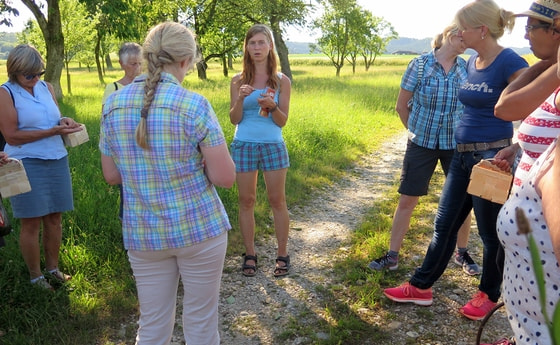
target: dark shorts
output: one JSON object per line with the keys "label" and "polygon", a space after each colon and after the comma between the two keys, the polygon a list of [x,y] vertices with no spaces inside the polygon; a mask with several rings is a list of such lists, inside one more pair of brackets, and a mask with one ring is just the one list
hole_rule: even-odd
{"label": "dark shorts", "polygon": [[10,197],[10,199],[14,218],[32,218],[41,217],[53,213],[69,211],[73,210],[73,199],[71,179],[67,156],[57,160],[30,159],[28,158],[21,159],[31,186],[31,191]]}
{"label": "dark shorts", "polygon": [[415,144],[409,140],[407,143],[407,148],[405,153],[401,175],[401,181],[398,193],[411,196],[422,196],[428,194],[429,183],[439,160],[446,176],[453,156],[454,150],[450,150],[428,149]]}
{"label": "dark shorts", "polygon": [[236,167],[236,172],[249,172],[258,170],[267,171],[279,170],[290,167],[289,158],[286,146],[284,142],[280,143],[256,143],[239,141],[235,140],[230,145],[231,151],[231,155]]}

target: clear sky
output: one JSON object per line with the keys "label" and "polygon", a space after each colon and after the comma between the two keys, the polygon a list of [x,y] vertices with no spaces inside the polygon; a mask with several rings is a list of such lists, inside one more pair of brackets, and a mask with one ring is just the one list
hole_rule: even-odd
{"label": "clear sky", "polygon": [[[358,4],[363,8],[370,11],[375,16],[382,17],[393,25],[400,37],[419,38],[431,38],[441,31],[452,21],[457,10],[472,1],[469,0],[427,0],[423,1],[415,0],[357,0]],[[526,18],[517,18],[515,28],[511,34],[506,32],[500,41],[501,45],[512,47],[528,47],[528,43],[524,38],[524,27],[526,23]],[[503,9],[517,13],[525,11],[530,7],[532,0],[495,0]],[[288,30],[288,38],[292,41],[307,42],[315,37],[305,30]]]}
{"label": "clear sky", "polygon": [[[356,0],[360,6],[372,12],[374,16],[382,17],[393,25],[400,37],[419,38],[417,39],[431,38],[446,27],[452,20],[456,11],[471,0],[427,0],[423,1],[415,0]],[[517,18],[515,28],[511,34],[506,32],[499,42],[506,47],[528,47],[528,43],[524,38],[524,27],[526,23],[526,18]],[[494,0],[504,9],[517,13],[525,11],[530,7],[532,0]],[[21,2],[16,0],[14,3],[21,13],[20,18],[16,19],[14,28],[8,28],[0,25],[0,31],[22,31],[24,22],[32,15]],[[287,39],[296,42],[313,42],[315,35],[307,29],[287,29]]]}

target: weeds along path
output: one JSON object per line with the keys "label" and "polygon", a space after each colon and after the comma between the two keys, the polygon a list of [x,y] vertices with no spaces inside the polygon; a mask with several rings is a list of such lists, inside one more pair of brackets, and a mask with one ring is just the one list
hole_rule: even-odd
{"label": "weeds along path", "polygon": [[[220,331],[223,344],[233,345],[268,344],[311,344],[310,334],[298,334],[293,341],[294,329],[311,327],[320,320],[328,320],[325,310],[325,304],[316,292],[323,286],[330,285],[335,257],[344,253],[352,231],[359,225],[365,212],[394,182],[399,173],[406,144],[406,132],[402,132],[384,143],[379,151],[367,155],[347,173],[342,180],[317,192],[309,204],[297,209],[291,209],[291,223],[289,249],[292,265],[289,276],[279,279],[273,277],[274,262],[276,251],[275,238],[270,238],[256,245],[259,258],[259,269],[256,277],[243,277],[240,272],[241,257],[227,257],[222,282],[220,304]],[[277,340],[285,332],[291,332],[290,341],[282,342]],[[320,332],[313,335],[320,338],[329,336]],[[299,326],[293,324],[292,318],[298,320]]]}

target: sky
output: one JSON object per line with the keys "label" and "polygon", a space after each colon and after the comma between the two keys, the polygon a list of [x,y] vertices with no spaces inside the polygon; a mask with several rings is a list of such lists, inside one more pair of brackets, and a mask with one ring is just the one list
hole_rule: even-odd
{"label": "sky", "polygon": [[[400,37],[404,37],[421,39],[433,37],[440,32],[452,21],[455,14],[461,7],[470,2],[470,0],[428,0],[424,1],[412,0],[401,0],[396,3],[390,0],[357,0],[358,4],[363,8],[370,11],[375,16],[382,17],[393,25]],[[524,27],[526,23],[526,17],[517,18],[515,28],[511,34],[506,32],[499,42],[506,47],[528,47],[528,42],[524,38]],[[297,28],[288,28],[286,37],[289,41],[300,42],[314,42],[317,35],[307,29]],[[20,17],[15,20],[13,29],[0,25],[0,31],[22,31],[25,21],[32,16],[25,6],[19,0],[15,0],[14,3],[21,13]],[[533,0],[494,0],[504,9],[516,13],[523,12],[529,8]]]}
{"label": "sky", "polygon": [[[400,37],[417,38],[417,39],[432,38],[446,27],[453,19],[456,12],[462,7],[472,1],[469,0],[428,0],[424,1],[412,0],[400,0],[396,2],[389,0],[357,0],[358,4],[363,8],[370,11],[375,16],[382,17],[394,27]],[[498,42],[507,47],[529,47],[528,43],[524,38],[524,27],[526,23],[526,17],[516,19],[515,29],[510,33],[506,32]],[[518,13],[528,10],[533,0],[495,0],[498,5],[506,10]],[[289,29],[288,34],[288,40],[296,42],[308,42],[313,39],[314,35],[306,30],[297,30]]]}

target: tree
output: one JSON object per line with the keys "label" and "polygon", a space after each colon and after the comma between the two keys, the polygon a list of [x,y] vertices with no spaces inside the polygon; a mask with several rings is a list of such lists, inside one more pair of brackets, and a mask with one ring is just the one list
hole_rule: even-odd
{"label": "tree", "polygon": [[[24,5],[31,11],[35,18],[44,38],[46,53],[44,57],[46,61],[45,80],[52,84],[55,92],[55,97],[60,100],[63,96],[60,81],[64,60],[64,38],[62,32],[61,18],[58,0],[46,0],[46,11],[44,11],[45,4],[37,0],[21,0]],[[0,8],[4,11],[9,11],[6,1],[2,1]],[[43,11],[47,13],[47,18],[43,13]]]}
{"label": "tree", "polygon": [[85,6],[77,0],[66,0],[61,4],[62,26],[65,39],[64,61],[66,69],[67,85],[67,92],[71,95],[71,79],[69,67],[69,63],[81,52],[86,51],[92,51],[95,43],[95,19],[87,16],[87,12]]}
{"label": "tree", "polygon": [[355,75],[356,66],[359,53],[361,48],[365,43],[368,30],[367,22],[365,20],[364,16],[364,12],[357,7],[350,10],[347,17],[349,37],[348,41],[347,50],[348,53],[346,58],[348,62],[352,65],[352,71]]}
{"label": "tree", "polygon": [[384,52],[388,43],[392,40],[398,38],[398,35],[390,23],[380,17],[373,16],[371,12],[367,11],[363,11],[363,17],[366,23],[366,29],[367,29],[362,37],[361,44],[358,46],[359,54],[363,57],[366,71],[374,64],[376,57]]}
{"label": "tree", "polygon": [[112,0],[108,1],[102,0],[79,0],[85,5],[90,18],[97,18],[95,27],[96,35],[95,46],[94,50],[95,54],[95,59],[100,83],[104,84],[102,63],[101,59],[107,54],[103,54],[102,47],[104,41],[107,37],[112,36],[121,39],[139,40],[140,36],[146,34],[139,31],[139,23],[146,22],[145,12],[141,11],[139,6],[145,3],[152,4],[150,2],[119,0]]}
{"label": "tree", "polygon": [[239,0],[235,1],[231,1],[233,5],[232,10],[243,18],[247,18],[247,21],[252,24],[262,23],[266,24],[271,28],[273,35],[276,49],[280,62],[280,66],[282,71],[288,78],[292,79],[292,75],[289,60],[287,47],[283,38],[283,26],[291,25],[302,26],[305,24],[305,19],[311,7],[311,1],[299,0],[272,0],[262,1]]}
{"label": "tree", "polygon": [[318,45],[323,53],[331,60],[336,69],[336,77],[340,76],[340,71],[344,65],[344,62],[348,55],[349,42],[350,38],[350,29],[352,22],[352,17],[357,5],[355,0],[329,0],[324,4],[325,11],[322,17],[314,21],[314,27],[320,30],[322,34],[318,41]]}

